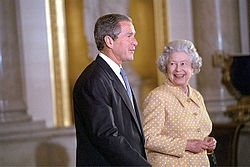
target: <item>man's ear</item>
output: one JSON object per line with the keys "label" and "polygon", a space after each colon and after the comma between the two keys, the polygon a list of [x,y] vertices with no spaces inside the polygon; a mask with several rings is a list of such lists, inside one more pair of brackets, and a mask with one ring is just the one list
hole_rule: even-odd
{"label": "man's ear", "polygon": [[105,36],[104,39],[104,41],[106,45],[108,48],[112,48],[113,46],[113,42],[114,42],[112,38],[109,36]]}

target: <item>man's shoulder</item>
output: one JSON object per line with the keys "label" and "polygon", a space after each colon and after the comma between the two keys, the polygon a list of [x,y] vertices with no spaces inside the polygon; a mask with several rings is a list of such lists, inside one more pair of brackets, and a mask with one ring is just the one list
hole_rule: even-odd
{"label": "man's shoulder", "polygon": [[101,67],[99,64],[94,61],[86,67],[80,75],[78,79],[79,82],[79,80],[83,81],[94,80],[102,78],[106,78],[107,72],[106,73],[105,68]]}
{"label": "man's shoulder", "polygon": [[90,64],[83,70],[82,75],[88,75],[92,76],[93,74],[97,74],[103,72],[103,70],[101,66],[95,61],[94,61]]}
{"label": "man's shoulder", "polygon": [[83,72],[84,73],[94,73],[92,72],[101,73],[109,73],[110,69],[111,71],[111,67],[109,67],[109,66],[99,55],[92,63],[87,66]]}

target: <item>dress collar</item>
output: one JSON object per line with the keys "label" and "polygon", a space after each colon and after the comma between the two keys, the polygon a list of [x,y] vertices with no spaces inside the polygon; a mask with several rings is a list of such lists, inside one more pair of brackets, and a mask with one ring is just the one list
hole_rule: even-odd
{"label": "dress collar", "polygon": [[199,108],[201,105],[200,98],[200,94],[192,88],[189,84],[187,85],[189,94],[188,95],[182,91],[179,87],[175,86],[169,79],[167,79],[164,81],[164,85],[166,85],[173,94],[180,102],[183,106],[184,107],[186,107],[190,101],[193,101]]}

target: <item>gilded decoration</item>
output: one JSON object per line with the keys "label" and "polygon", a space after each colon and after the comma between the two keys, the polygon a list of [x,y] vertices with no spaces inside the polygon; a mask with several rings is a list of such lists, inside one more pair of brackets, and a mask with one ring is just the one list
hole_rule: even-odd
{"label": "gilded decoration", "polygon": [[214,66],[222,68],[222,72],[223,76],[222,81],[223,83],[229,91],[237,100],[237,104],[235,104],[227,106],[226,115],[227,115],[232,118],[233,121],[239,123],[243,123],[250,122],[250,53],[245,54],[237,53],[226,53],[222,51],[223,52],[215,52],[213,59]]}
{"label": "gilded decoration", "polygon": [[70,110],[69,86],[68,81],[67,55],[66,35],[65,12],[65,4],[64,0],[46,0],[46,17],[47,21],[48,39],[49,51],[50,61],[50,65],[52,88],[53,106],[54,118],[54,122],[56,126],[67,126],[72,125],[72,118]]}

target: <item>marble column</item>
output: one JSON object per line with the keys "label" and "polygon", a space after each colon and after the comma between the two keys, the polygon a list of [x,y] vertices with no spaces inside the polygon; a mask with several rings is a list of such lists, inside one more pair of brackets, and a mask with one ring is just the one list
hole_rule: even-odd
{"label": "marble column", "polygon": [[211,118],[213,122],[227,122],[231,120],[223,114],[226,109],[226,106],[232,104],[236,102],[234,98],[229,93],[221,81],[222,77],[221,69],[213,66],[213,55],[217,50],[228,52],[240,52],[240,32],[239,17],[238,0],[193,0],[192,3],[193,13],[194,35],[194,41],[199,53],[203,60],[203,65],[200,73],[197,77],[197,87],[203,96],[209,113]]}
{"label": "marble column", "polygon": [[30,120],[31,118],[26,112],[26,106],[24,102],[23,91],[21,70],[20,59],[20,55],[18,39],[17,23],[16,14],[15,0],[1,0],[0,3],[0,127],[2,127],[3,123],[7,123],[11,122],[20,121]]}

